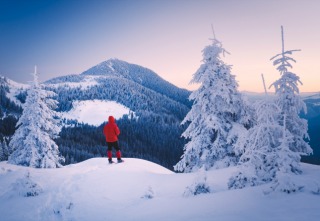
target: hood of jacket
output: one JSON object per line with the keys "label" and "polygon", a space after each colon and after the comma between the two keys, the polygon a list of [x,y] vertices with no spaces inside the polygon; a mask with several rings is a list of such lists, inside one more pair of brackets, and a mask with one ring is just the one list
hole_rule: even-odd
{"label": "hood of jacket", "polygon": [[108,123],[114,124],[115,122],[115,120],[113,116],[109,116]]}

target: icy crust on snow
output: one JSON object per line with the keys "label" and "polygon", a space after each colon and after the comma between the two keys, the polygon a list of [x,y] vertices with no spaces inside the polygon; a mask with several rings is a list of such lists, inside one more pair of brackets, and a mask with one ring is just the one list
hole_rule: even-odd
{"label": "icy crust on snow", "polygon": [[36,169],[12,165],[0,161],[0,208],[1,220],[12,221],[64,220],[85,221],[93,220],[98,221],[119,221],[123,220],[138,221],[148,220],[159,221],[167,220],[182,221],[210,221],[214,220],[225,221],[235,220],[240,221],[257,220],[261,221],[268,220],[299,220],[318,221],[320,214],[320,192],[318,184],[320,179],[320,171],[318,166],[302,164],[303,174],[294,177],[295,181],[304,186],[301,192],[290,194],[277,192],[266,195],[262,192],[269,187],[266,185],[242,189],[232,190],[227,189],[228,178],[238,169],[233,167],[206,172],[206,185],[210,188],[210,193],[193,196],[184,196],[185,191],[199,180],[202,175],[198,173],[191,173],[177,174],[156,164],[144,160],[134,159],[124,159],[125,163],[108,165],[106,158],[95,158],[76,164],[67,166],[57,169]]}
{"label": "icy crust on snow", "polygon": [[66,112],[61,112],[62,119],[64,118],[70,120],[77,120],[80,124],[80,122],[85,123],[90,125],[99,126],[104,122],[108,121],[108,117],[111,115],[115,117],[115,119],[119,119],[124,115],[135,114],[129,108],[125,106],[114,101],[96,100],[88,100],[84,101],[73,101],[73,107],[70,111]]}

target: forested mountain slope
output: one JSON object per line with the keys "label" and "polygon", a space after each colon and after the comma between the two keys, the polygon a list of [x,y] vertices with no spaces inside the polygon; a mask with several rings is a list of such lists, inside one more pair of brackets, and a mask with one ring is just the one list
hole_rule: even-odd
{"label": "forested mountain slope", "polygon": [[[190,92],[184,89],[180,89],[159,77],[156,73],[146,68],[115,59],[112,59],[101,63],[78,75],[72,75],[64,76],[52,79],[44,83],[46,89],[54,91],[57,95],[56,99],[59,103],[57,111],[62,112],[67,112],[71,110],[76,102],[97,100],[106,101],[114,101],[130,109],[135,115],[135,117],[125,116],[117,121],[122,133],[119,138],[120,145],[123,150],[124,157],[137,157],[153,161],[171,169],[173,165],[177,162],[182,154],[182,149],[184,144],[184,140],[180,138],[183,128],[179,125],[187,113],[191,104],[188,98]],[[67,127],[63,127],[57,142],[61,152],[66,159],[66,164],[82,161],[92,157],[96,157],[105,156],[106,148],[106,144],[105,139],[102,134],[102,127],[108,116],[101,122],[101,126],[85,125],[75,121],[64,121]],[[24,102],[26,95],[25,91],[19,90],[12,86],[7,88],[8,93],[3,93],[3,96],[9,95],[19,101],[18,105]],[[11,92],[16,91],[15,95]]]}

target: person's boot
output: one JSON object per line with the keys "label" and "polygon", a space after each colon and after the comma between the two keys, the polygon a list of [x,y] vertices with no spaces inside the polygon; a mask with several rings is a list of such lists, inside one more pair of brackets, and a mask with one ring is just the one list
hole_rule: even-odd
{"label": "person's boot", "polygon": [[112,151],[107,151],[107,155],[109,163],[112,164],[113,163],[112,158]]}
{"label": "person's boot", "polygon": [[117,162],[120,163],[124,162],[121,158],[121,152],[119,151],[116,152]]}

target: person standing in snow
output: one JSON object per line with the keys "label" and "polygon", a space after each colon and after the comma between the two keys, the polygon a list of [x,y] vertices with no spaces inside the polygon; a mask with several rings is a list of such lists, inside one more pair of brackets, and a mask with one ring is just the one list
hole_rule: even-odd
{"label": "person standing in snow", "polygon": [[108,160],[110,164],[115,162],[112,161],[112,148],[114,147],[116,151],[116,155],[118,163],[124,162],[123,161],[121,158],[121,152],[118,143],[118,137],[120,133],[120,131],[117,125],[113,116],[109,116],[108,123],[104,126],[103,133],[105,135],[108,147],[107,154]]}

